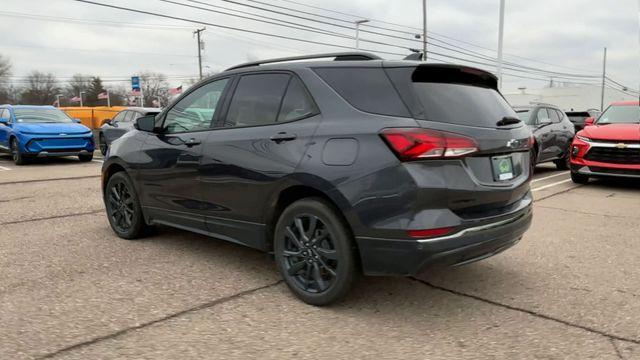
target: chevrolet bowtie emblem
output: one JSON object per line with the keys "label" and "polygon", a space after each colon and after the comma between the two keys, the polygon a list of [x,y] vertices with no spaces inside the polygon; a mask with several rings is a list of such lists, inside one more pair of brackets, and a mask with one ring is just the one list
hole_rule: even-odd
{"label": "chevrolet bowtie emblem", "polygon": [[627,144],[623,143],[619,143],[614,146],[619,149],[623,149],[627,148]]}

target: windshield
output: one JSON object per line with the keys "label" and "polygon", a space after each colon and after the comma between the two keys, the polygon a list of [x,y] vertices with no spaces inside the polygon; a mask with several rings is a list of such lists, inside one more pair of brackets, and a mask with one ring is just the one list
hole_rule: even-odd
{"label": "windshield", "polygon": [[528,125],[530,125],[532,124],[531,119],[531,110],[517,110],[517,115],[520,120],[524,123]]}
{"label": "windshield", "polygon": [[640,106],[610,106],[600,117],[596,123],[599,125],[611,124],[638,123],[640,122]]}
{"label": "windshield", "polygon": [[57,109],[37,109],[14,109],[14,115],[18,123],[73,123],[72,119],[63,112]]}

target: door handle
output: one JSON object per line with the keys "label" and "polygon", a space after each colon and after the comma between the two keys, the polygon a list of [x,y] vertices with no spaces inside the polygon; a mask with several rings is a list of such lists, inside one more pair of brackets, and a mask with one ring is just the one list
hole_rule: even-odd
{"label": "door handle", "polygon": [[270,140],[275,142],[278,143],[295,140],[298,136],[295,134],[290,134],[285,132],[281,132],[271,137]]}
{"label": "door handle", "polygon": [[191,147],[196,145],[200,145],[201,143],[201,141],[197,139],[193,138],[190,139],[185,142],[185,144],[186,146]]}

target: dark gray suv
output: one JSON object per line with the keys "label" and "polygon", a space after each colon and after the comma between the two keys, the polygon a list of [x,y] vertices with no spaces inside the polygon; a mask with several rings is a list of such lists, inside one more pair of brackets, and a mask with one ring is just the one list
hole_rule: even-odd
{"label": "dark gray suv", "polygon": [[135,131],[129,132],[113,145],[103,166],[103,193],[109,221],[116,234],[124,239],[140,238],[151,225],[164,224],[274,253],[277,266],[290,289],[307,304],[324,305],[340,300],[351,287],[358,272],[368,275],[412,275],[434,266],[465,264],[495,255],[518,242],[531,223],[530,163],[531,133],[498,91],[496,77],[484,71],[462,66],[428,64],[414,61],[385,61],[368,53],[336,53],[257,62],[237,66],[193,86],[158,116],[138,118]]}

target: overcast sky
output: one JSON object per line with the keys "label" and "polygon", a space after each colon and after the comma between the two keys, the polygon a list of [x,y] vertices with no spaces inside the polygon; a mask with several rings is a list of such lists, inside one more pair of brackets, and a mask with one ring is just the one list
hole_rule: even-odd
{"label": "overcast sky", "polygon": [[[32,70],[52,72],[63,80],[76,73],[99,75],[113,85],[141,70],[157,71],[170,75],[171,84],[176,86],[197,75],[197,47],[192,33],[199,25],[178,20],[155,17],[66,0],[3,0],[0,12],[0,53],[10,58],[13,64],[15,81]],[[597,76],[601,73],[603,47],[608,46],[608,72],[614,80],[637,89],[640,82],[639,0],[507,0],[505,31],[505,57],[509,62],[555,72]],[[499,0],[428,0],[428,30],[441,41],[433,41],[428,49],[438,53],[470,59],[474,55],[486,57],[475,61],[488,63],[496,56]],[[363,30],[383,32],[402,38],[390,38],[368,33],[361,33],[361,48],[408,55],[408,48],[422,46],[408,34],[422,27],[421,0],[293,0],[300,3],[417,28],[413,30],[372,20],[371,25],[401,30],[409,33],[394,32],[363,26]],[[205,71],[219,71],[227,67],[247,60],[341,50],[330,46],[306,43],[217,28],[209,25],[204,35],[206,45],[204,56]],[[93,0],[98,2],[149,11],[216,24],[345,46],[354,46],[354,39],[330,36],[277,26],[152,0]],[[348,22],[321,18],[300,14],[305,17],[338,24],[342,27],[289,17],[231,3],[224,0],[172,0],[193,5],[199,2],[280,19],[349,36],[354,34]],[[514,91],[517,87],[540,88],[549,84],[549,76],[529,73],[521,70],[505,70],[510,74],[544,79],[536,80],[505,76],[504,91]],[[266,8],[261,2],[352,21],[354,17],[298,5],[287,0],[233,1]],[[364,39],[387,43],[393,46],[368,43]],[[400,58],[400,55],[380,54],[388,58]],[[477,64],[481,67],[496,70],[493,66]],[[443,47],[468,53],[456,53]],[[598,81],[594,79],[572,81]]]}

